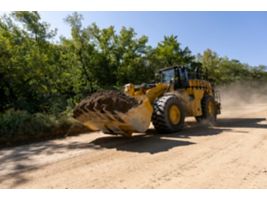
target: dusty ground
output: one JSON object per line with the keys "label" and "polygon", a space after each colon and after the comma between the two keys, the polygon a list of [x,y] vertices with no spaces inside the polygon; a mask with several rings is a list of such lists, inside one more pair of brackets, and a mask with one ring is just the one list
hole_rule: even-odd
{"label": "dusty ground", "polygon": [[105,135],[97,132],[68,138],[12,148],[0,150],[0,188],[267,188],[267,104],[256,103],[237,107],[228,107],[223,110],[223,114],[219,118],[217,126],[212,128],[197,125],[193,118],[187,122],[187,128],[178,134],[154,135],[153,129],[149,130],[149,135],[138,135],[130,139]]}

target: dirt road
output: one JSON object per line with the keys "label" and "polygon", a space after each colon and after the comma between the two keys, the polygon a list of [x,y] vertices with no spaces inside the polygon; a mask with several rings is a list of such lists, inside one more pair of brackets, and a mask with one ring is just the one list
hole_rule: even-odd
{"label": "dirt road", "polygon": [[0,188],[267,188],[267,104],[251,104],[249,105],[224,109],[223,114],[219,117],[217,126],[212,128],[198,125],[192,118],[188,120],[186,129],[178,134],[155,135],[153,129],[149,130],[149,135],[137,135],[132,138],[124,138],[105,135],[97,132],[73,137],[0,150]]}

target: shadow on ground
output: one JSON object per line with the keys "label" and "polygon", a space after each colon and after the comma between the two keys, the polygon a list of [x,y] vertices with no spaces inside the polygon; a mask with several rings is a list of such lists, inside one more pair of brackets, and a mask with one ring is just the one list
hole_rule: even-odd
{"label": "shadow on ground", "polygon": [[267,124],[258,124],[267,120],[265,119],[267,118],[225,118],[223,119],[219,119],[217,125],[219,127],[239,128],[267,128]]}
{"label": "shadow on ground", "polygon": [[7,180],[12,180],[11,188],[16,187],[23,183],[30,181],[24,176],[24,172],[37,169],[41,166],[33,162],[35,156],[40,154],[44,155],[65,154],[67,150],[92,149],[115,149],[119,151],[124,151],[140,153],[147,153],[154,154],[167,151],[172,148],[196,144],[194,142],[182,140],[185,139],[189,139],[193,136],[210,136],[219,134],[224,131],[231,130],[230,128],[244,127],[249,128],[267,128],[267,124],[258,124],[266,119],[264,118],[228,118],[226,119],[219,119],[216,127],[212,127],[205,125],[198,124],[194,122],[189,122],[186,128],[178,133],[168,134],[162,134],[158,133],[153,129],[149,129],[146,134],[140,134],[130,138],[128,138],[117,136],[108,136],[100,137],[90,142],[86,141],[82,142],[74,142],[68,143],[54,142],[53,140],[49,141],[16,147],[0,150],[0,187],[5,184]]}
{"label": "shadow on ground", "polygon": [[195,143],[187,141],[184,141],[177,139],[179,137],[170,137],[166,135],[166,137],[164,137],[157,135],[138,135],[131,138],[119,137],[114,136],[110,136],[98,138],[91,142],[89,143],[100,147],[102,148],[115,149],[116,149],[120,151],[125,151],[141,153],[148,153],[153,154],[167,151],[172,148],[180,146],[185,146],[195,144]]}
{"label": "shadow on ground", "polygon": [[41,154],[43,156],[50,155],[52,156],[56,154],[65,154],[69,150],[74,150],[87,149],[89,148],[94,149],[98,149],[99,147],[89,144],[88,141],[82,142],[60,143],[56,143],[52,140],[48,141],[31,144],[29,144],[17,147],[13,147],[7,148],[0,150],[0,188],[6,188],[5,184],[7,180],[8,181],[12,181],[12,184],[9,184],[11,189],[17,186],[28,181],[28,180],[24,175],[25,171],[29,172],[39,168],[43,164],[37,164],[42,158],[38,157],[38,158],[35,157]]}
{"label": "shadow on ground", "polygon": [[216,126],[211,126],[208,124],[199,124],[195,122],[188,122],[187,127],[183,130],[179,132],[170,134],[159,133],[154,129],[149,129],[146,133],[146,135],[138,135],[131,138],[127,138],[112,136],[102,137],[94,140],[89,144],[93,144],[102,148],[116,149],[122,151],[126,151],[142,153],[148,153],[153,154],[166,151],[174,147],[190,145],[194,144],[193,142],[181,140],[183,138],[189,139],[193,136],[210,136],[219,134],[225,131],[231,131],[231,128],[267,128],[267,124],[258,124],[261,122],[265,121],[265,118],[228,118],[224,119],[218,119]]}
{"label": "shadow on ground", "polygon": [[94,140],[90,143],[102,148],[106,148],[111,149],[113,148],[117,150],[141,153],[148,153],[153,154],[167,151],[172,148],[181,146],[185,146],[195,144],[194,142],[182,140],[185,139],[190,139],[191,136],[204,136],[215,135],[219,134],[224,131],[229,129],[210,127],[206,125],[198,125],[195,123],[192,125],[179,132],[169,134],[159,133],[154,129],[148,129],[144,135],[136,135],[130,138],[121,137],[115,136],[111,136],[101,137]]}

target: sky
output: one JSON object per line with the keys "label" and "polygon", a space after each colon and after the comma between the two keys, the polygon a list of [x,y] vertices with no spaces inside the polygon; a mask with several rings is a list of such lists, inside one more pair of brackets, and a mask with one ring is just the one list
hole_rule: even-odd
{"label": "sky", "polygon": [[[231,59],[237,59],[244,63],[254,66],[262,64],[267,66],[267,12],[188,12],[184,11],[170,12],[109,12],[91,12],[78,12],[83,15],[83,26],[86,27],[94,22],[102,28],[113,25],[118,32],[122,26],[133,27],[138,36],[145,35],[149,38],[149,44],[155,47],[157,43],[163,40],[164,36],[173,34],[178,36],[178,40],[184,49],[187,45],[194,55],[201,53],[208,48],[210,48],[221,56],[226,56]],[[58,36],[63,35],[70,38],[70,27],[64,22],[64,18],[73,12],[56,12],[50,11],[48,12],[40,12],[43,21],[50,22],[51,26],[58,29]]]}

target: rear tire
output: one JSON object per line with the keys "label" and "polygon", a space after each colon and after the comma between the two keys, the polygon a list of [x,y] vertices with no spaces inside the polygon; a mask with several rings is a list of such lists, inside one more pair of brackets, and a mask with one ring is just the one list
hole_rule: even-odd
{"label": "rear tire", "polygon": [[208,95],[205,95],[202,100],[201,105],[202,103],[202,116],[199,116],[195,117],[197,121],[197,122],[201,122],[206,121],[210,122],[214,125],[217,119],[217,116],[216,105],[215,101],[213,97]]}
{"label": "rear tire", "polygon": [[167,95],[169,96],[164,96],[155,101],[154,106],[154,111],[152,117],[152,122],[156,130],[160,133],[171,133],[176,132],[180,130],[184,127],[185,111],[184,105],[183,105],[181,100],[177,97],[173,95]]}

